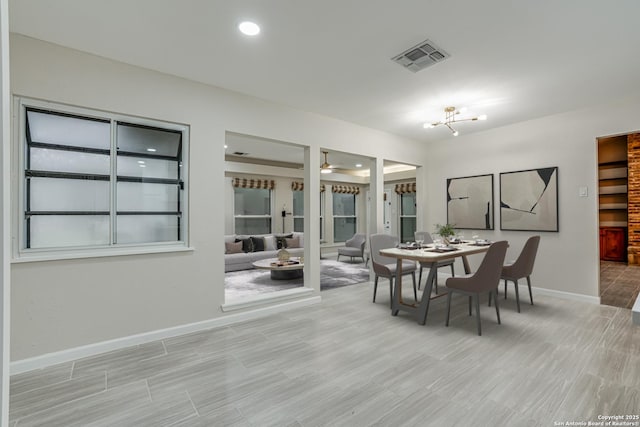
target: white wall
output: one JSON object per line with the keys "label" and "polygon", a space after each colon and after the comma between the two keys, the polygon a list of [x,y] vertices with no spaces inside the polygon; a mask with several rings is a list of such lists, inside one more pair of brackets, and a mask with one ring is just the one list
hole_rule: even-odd
{"label": "white wall", "polygon": [[[425,160],[428,200],[443,201],[427,204],[423,227],[429,230],[435,222],[446,222],[446,178],[494,173],[495,215],[496,231],[481,233],[494,240],[505,239],[510,243],[507,260],[515,259],[527,237],[536,233],[528,232],[500,231],[499,190],[499,173],[558,165],[559,203],[559,233],[542,232],[538,256],[532,280],[533,286],[599,298],[599,255],[598,250],[596,137],[637,131],[640,127],[640,99],[626,99],[618,102],[529,121],[485,132],[446,140],[430,146],[429,155]],[[582,186],[588,187],[588,198],[578,197],[578,189]]]}
{"label": "white wall", "polygon": [[[12,294],[11,342],[12,361],[107,340],[224,316],[220,308],[224,298],[223,279],[223,244],[225,217],[219,198],[228,182],[224,175],[224,144],[226,131],[258,136],[311,147],[314,154],[312,168],[319,168],[319,151],[321,147],[333,150],[355,152],[365,156],[415,164],[415,154],[421,145],[406,139],[322,116],[295,110],[231,92],[116,62],[17,35],[11,35],[11,86],[14,94],[190,125],[190,242],[194,252],[127,256],[11,264]],[[310,287],[319,290],[319,268],[310,265],[309,271],[315,272]]]}

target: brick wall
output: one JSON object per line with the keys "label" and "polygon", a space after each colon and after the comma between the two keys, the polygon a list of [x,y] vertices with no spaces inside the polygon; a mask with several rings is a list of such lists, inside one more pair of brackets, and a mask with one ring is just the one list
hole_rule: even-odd
{"label": "brick wall", "polygon": [[640,264],[640,134],[629,134],[627,138],[628,168],[628,260],[629,264]]}

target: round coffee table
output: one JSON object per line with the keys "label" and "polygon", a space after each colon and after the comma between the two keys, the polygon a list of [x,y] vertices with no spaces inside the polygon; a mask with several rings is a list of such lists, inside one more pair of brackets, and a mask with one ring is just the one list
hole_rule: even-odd
{"label": "round coffee table", "polygon": [[299,258],[293,258],[289,260],[289,262],[279,260],[274,258],[255,261],[252,265],[256,268],[270,270],[271,278],[275,280],[286,280],[295,279],[303,277],[303,272],[304,264],[299,262]]}

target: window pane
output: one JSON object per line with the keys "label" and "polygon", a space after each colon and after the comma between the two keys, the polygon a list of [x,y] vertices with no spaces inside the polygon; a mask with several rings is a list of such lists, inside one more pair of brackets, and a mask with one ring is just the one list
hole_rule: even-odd
{"label": "window pane", "polygon": [[304,216],[304,192],[302,191],[293,191],[293,215],[296,216]]}
{"label": "window pane", "polygon": [[294,218],[294,231],[299,232],[303,232],[304,230],[304,218]]}
{"label": "window pane", "polygon": [[138,183],[132,182],[118,182],[117,187],[117,211],[174,212],[178,212],[178,186],[173,184]]}
{"label": "window pane", "polygon": [[401,223],[401,242],[413,241],[415,240],[416,222],[416,217],[404,217],[400,219]]}
{"label": "window pane", "polygon": [[29,178],[30,184],[30,210],[35,211],[109,211],[109,183],[105,181],[70,179],[46,178]]}
{"label": "window pane", "polygon": [[270,198],[271,190],[263,189],[235,188],[234,203],[234,211],[235,215],[271,215],[271,207]]}
{"label": "window pane", "polygon": [[66,117],[58,115],[32,111],[27,111],[28,125],[31,142],[35,142],[101,149],[110,150],[110,123],[92,120],[70,117]]}
{"label": "window pane", "polygon": [[139,127],[122,123],[118,123],[117,130],[117,149],[122,151],[162,156],[178,157],[180,147],[181,133],[164,130]]}
{"label": "window pane", "polygon": [[164,242],[178,241],[178,237],[179,221],[177,215],[117,215],[116,243],[120,244],[141,243]]}
{"label": "window pane", "polygon": [[416,215],[416,202],[415,193],[405,193],[401,195],[401,215]]}
{"label": "window pane", "polygon": [[46,149],[34,147],[30,149],[30,169],[40,171],[65,172],[110,175],[110,164],[108,155],[93,154],[87,153],[66,151],[51,149]]}
{"label": "window pane", "polygon": [[251,235],[262,234],[267,234],[271,233],[271,218],[235,218],[235,234]]}
{"label": "window pane", "polygon": [[333,193],[333,214],[339,216],[355,216],[355,195],[351,194]]}
{"label": "window pane", "polygon": [[356,232],[356,218],[334,218],[334,242],[343,242],[351,238]]}
{"label": "window pane", "polygon": [[45,216],[33,215],[30,220],[30,248],[41,248],[104,245],[109,244],[109,215],[98,216],[88,215],[58,216]]}
{"label": "window pane", "polygon": [[179,179],[178,171],[179,167],[177,161],[169,160],[142,158],[123,156],[117,156],[117,176],[143,177],[147,177],[169,179]]}

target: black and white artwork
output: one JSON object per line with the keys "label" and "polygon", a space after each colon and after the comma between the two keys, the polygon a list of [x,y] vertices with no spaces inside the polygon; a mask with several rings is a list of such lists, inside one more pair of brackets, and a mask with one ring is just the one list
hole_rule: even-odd
{"label": "black and white artwork", "polygon": [[558,167],[552,167],[544,168],[504,173],[500,173],[500,229],[505,230],[532,231],[545,231],[558,232]]}
{"label": "black and white artwork", "polygon": [[489,230],[494,229],[493,198],[493,174],[447,179],[447,222],[458,229],[474,229],[478,230],[483,229]]}

